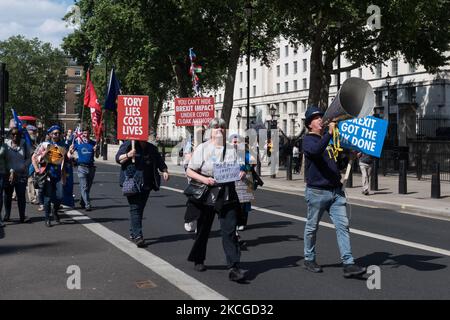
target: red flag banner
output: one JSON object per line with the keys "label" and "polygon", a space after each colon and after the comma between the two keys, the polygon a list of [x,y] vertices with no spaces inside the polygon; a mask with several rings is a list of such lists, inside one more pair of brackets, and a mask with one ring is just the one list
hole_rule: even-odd
{"label": "red flag banner", "polygon": [[90,108],[91,114],[91,119],[94,135],[95,133],[96,140],[98,143],[101,139],[102,133],[102,112],[100,109],[92,108],[93,107]]}
{"label": "red flag banner", "polygon": [[194,98],[175,98],[175,110],[176,126],[199,126],[207,124],[215,117],[214,106],[214,97],[196,97]]}
{"label": "red flag banner", "polygon": [[90,69],[89,71],[88,69],[87,74],[85,89],[84,102],[84,106],[87,107],[94,108],[101,111],[101,107],[98,101],[94,86],[90,78]]}

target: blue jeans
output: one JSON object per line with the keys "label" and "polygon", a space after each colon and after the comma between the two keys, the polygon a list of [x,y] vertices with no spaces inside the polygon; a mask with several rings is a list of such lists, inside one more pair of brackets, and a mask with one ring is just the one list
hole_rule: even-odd
{"label": "blue jeans", "polygon": [[143,237],[142,228],[142,224],[143,214],[148,198],[149,198],[150,190],[146,190],[136,195],[130,196],[127,197],[130,209],[130,236],[133,238]]}
{"label": "blue jeans", "polygon": [[316,243],[316,235],[321,218],[324,211],[328,211],[331,219],[336,228],[337,240],[343,264],[352,264],[354,261],[351,250],[349,231],[349,223],[346,212],[346,198],[344,193],[341,188],[330,190],[318,189],[306,187],[305,192],[305,197],[307,204],[307,220],[304,233],[304,250],[305,260],[311,261],[315,261],[316,255],[315,245]]}
{"label": "blue jeans", "polygon": [[95,167],[91,166],[92,167],[83,166],[79,165],[78,170],[78,175],[80,187],[81,201],[81,203],[85,205],[86,206],[90,206],[90,192],[93,182],[95,175]]}
{"label": "blue jeans", "polygon": [[52,212],[51,203],[53,203],[53,215],[55,219],[58,219],[58,213],[57,213],[63,197],[63,186],[61,181],[56,181],[52,179],[52,180],[45,182],[43,190],[44,198],[45,221],[49,221],[51,212]]}
{"label": "blue jeans", "polygon": [[17,177],[15,181],[12,185],[7,181],[4,188],[4,197],[5,215],[5,219],[9,219],[11,213],[12,203],[12,196],[15,189],[16,192],[18,209],[21,222],[25,219],[26,201],[27,176],[23,177]]}

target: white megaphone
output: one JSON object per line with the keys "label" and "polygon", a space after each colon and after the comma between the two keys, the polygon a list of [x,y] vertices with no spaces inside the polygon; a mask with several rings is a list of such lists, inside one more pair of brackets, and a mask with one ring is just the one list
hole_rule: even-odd
{"label": "white megaphone", "polygon": [[328,123],[333,120],[337,121],[352,118],[363,118],[371,114],[374,107],[374,99],[375,101],[373,90],[369,83],[365,80],[358,78],[351,77],[351,78],[346,79],[330,105],[327,109],[322,119],[323,123]]}

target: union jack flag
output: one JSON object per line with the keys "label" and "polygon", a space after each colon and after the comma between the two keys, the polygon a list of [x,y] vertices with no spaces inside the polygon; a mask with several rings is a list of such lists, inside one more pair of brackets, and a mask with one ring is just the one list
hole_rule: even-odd
{"label": "union jack flag", "polygon": [[87,142],[86,139],[83,138],[83,134],[80,128],[80,126],[79,126],[75,129],[74,134],[74,139],[75,143],[80,144]]}

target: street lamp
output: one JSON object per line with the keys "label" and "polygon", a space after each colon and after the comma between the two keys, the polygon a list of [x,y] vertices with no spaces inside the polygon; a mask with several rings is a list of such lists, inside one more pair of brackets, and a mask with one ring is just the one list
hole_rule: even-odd
{"label": "street lamp", "polygon": [[390,74],[389,76],[389,72],[388,71],[386,78],[385,78],[387,86],[387,105],[388,109],[387,112],[389,115],[390,109],[389,111],[390,105],[390,89],[391,79],[392,81]]}
{"label": "street lamp", "polygon": [[272,105],[272,107],[270,109],[271,120],[271,124],[270,129],[276,129],[277,127],[277,117],[278,117],[277,113],[277,109]]}
{"label": "street lamp", "polygon": [[246,109],[247,113],[247,127],[246,125],[247,131],[250,127],[250,65],[251,43],[251,23],[253,11],[254,7],[252,6],[251,2],[248,2],[244,8],[247,19],[248,24],[247,29],[247,105]]}
{"label": "street lamp", "polygon": [[237,122],[237,128],[239,132],[240,129],[240,124],[242,117],[241,112],[240,114],[239,110],[236,116]]}

